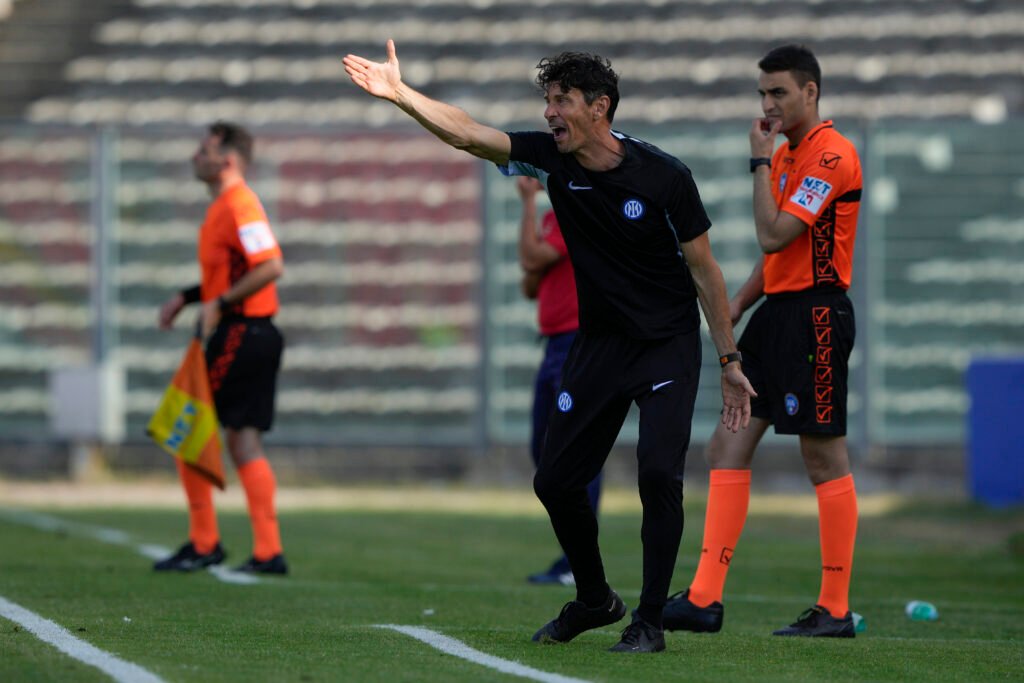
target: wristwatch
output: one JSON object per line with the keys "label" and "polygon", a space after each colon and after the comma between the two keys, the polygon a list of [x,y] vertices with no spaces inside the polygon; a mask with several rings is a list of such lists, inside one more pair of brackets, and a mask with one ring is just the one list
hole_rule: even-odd
{"label": "wristwatch", "polygon": [[749,162],[750,166],[750,172],[754,173],[757,167],[764,165],[765,166],[771,167],[771,159],[768,157],[757,157],[753,158],[750,158]]}
{"label": "wristwatch", "polygon": [[739,351],[735,351],[721,356],[719,358],[720,366],[723,368],[731,362],[735,361],[738,362],[742,362],[742,355]]}

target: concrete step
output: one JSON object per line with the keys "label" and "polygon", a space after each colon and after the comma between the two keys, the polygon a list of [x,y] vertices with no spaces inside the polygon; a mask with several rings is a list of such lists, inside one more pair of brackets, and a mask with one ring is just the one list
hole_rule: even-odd
{"label": "concrete step", "polygon": [[0,26],[0,80],[3,84],[4,97],[0,99],[0,119],[15,120],[21,117],[28,105],[37,98],[57,92],[64,86],[63,71],[66,64],[73,58],[97,47],[92,41],[95,27],[101,22],[132,13],[132,3],[128,0],[22,0],[15,4],[12,14]]}

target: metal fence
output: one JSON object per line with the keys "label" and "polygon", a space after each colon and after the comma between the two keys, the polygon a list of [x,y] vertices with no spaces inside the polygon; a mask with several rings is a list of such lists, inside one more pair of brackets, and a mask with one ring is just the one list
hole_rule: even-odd
{"label": "metal fence", "polygon": [[[419,132],[292,130],[258,130],[257,161],[252,177],[284,250],[286,263],[278,321],[288,340],[273,440],[280,443],[414,445],[521,443],[527,439],[532,376],[541,357],[533,304],[520,298],[516,254],[518,203],[512,183],[491,168]],[[0,128],[0,441],[53,440],[53,373],[67,367],[104,367],[123,382],[122,401],[109,400],[126,424],[125,440],[136,440],[185,348],[191,320],[186,315],[170,334],[156,330],[157,305],[173,291],[196,282],[195,235],[209,199],[187,164],[202,131],[146,128],[93,131],[24,126]],[[962,442],[967,401],[963,371],[974,355],[1024,355],[1024,170],[1024,122],[983,126],[962,121],[861,126],[836,122],[861,150],[865,181],[853,290],[859,325],[851,378],[851,439],[858,446]],[[698,125],[681,129],[628,130],[676,155],[692,168],[712,222],[711,240],[731,292],[743,282],[758,256],[752,225],[746,132],[735,126]],[[705,335],[705,365],[693,433],[699,443],[711,435],[720,401],[713,347]],[[634,416],[620,438],[635,439]],[[80,401],[108,401],[101,391]]]}

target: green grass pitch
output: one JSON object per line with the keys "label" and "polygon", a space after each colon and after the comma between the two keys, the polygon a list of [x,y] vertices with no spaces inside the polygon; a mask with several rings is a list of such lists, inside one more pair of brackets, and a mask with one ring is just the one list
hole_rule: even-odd
{"label": "green grass pitch", "polygon": [[[819,560],[813,498],[757,497],[730,571],[724,630],[718,634],[667,634],[668,651],[648,656],[606,653],[626,623],[589,633],[562,647],[531,644],[530,635],[574,596],[571,588],[528,585],[523,579],[557,554],[548,521],[524,492],[520,510],[492,505],[509,494],[477,495],[462,513],[447,505],[457,492],[419,493],[392,506],[346,506],[342,509],[285,508],[280,516],[292,576],[249,586],[229,585],[209,574],[159,575],[149,570],[149,561],[128,547],[105,544],[78,534],[41,530],[0,515],[0,596],[67,628],[76,637],[145,668],[168,681],[465,682],[524,680],[441,652],[400,633],[373,628],[376,623],[422,626],[460,640],[479,651],[550,673],[590,681],[972,681],[1021,680],[1024,675],[1024,510],[988,511],[965,503],[945,501],[874,504],[865,496],[854,569],[852,608],[864,616],[868,629],[852,641],[779,639],[769,632],[790,622],[818,596]],[[105,681],[105,674],[64,655],[7,619],[0,618],[0,681]],[[34,510],[63,520],[124,530],[134,542],[176,546],[184,536],[184,509],[38,508]],[[610,582],[632,608],[640,586],[639,510],[635,502],[608,506],[601,518],[601,543]],[[693,573],[703,525],[703,499],[687,496],[685,533],[672,590],[683,589]],[[243,561],[250,551],[247,517],[237,509],[219,514],[230,563]],[[904,604],[913,598],[934,602],[941,613],[938,622],[914,622],[903,615]]]}

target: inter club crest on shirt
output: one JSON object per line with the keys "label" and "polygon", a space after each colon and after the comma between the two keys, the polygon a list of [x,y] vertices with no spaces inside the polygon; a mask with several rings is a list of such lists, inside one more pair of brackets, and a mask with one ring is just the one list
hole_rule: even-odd
{"label": "inter club crest on shirt", "polygon": [[622,208],[623,215],[628,219],[633,220],[637,220],[643,216],[645,212],[644,204],[638,199],[634,198],[630,198],[625,201]]}

